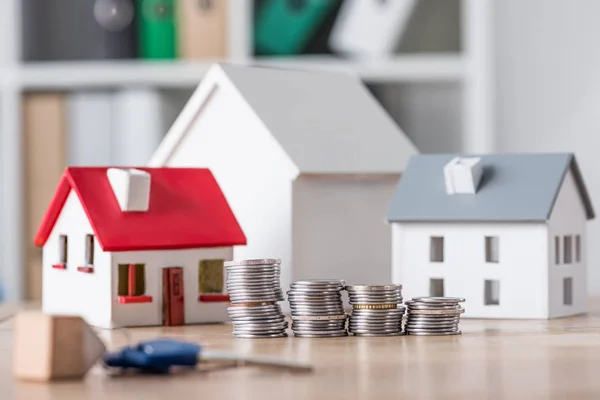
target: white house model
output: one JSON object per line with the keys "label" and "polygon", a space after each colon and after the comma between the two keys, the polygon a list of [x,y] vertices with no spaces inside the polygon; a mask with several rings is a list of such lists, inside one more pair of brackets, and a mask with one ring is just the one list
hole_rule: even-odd
{"label": "white house model", "polygon": [[282,260],[281,285],[286,289],[292,280],[310,278],[341,278],[349,282],[378,283],[391,281],[391,231],[385,219],[390,197],[409,158],[418,151],[357,77],[345,73],[300,71],[296,70],[217,64],[209,70],[150,161],[151,167],[205,167],[211,169],[248,238],[248,246],[234,248],[235,259],[274,257]]}
{"label": "white house model", "polygon": [[516,318],[545,319],[587,313],[586,250],[586,221],[594,218],[594,211],[574,155],[570,154],[496,154],[477,156],[439,155],[420,155],[411,159],[391,203],[388,218],[392,225],[393,247],[392,265],[394,282],[403,284],[405,298],[420,296],[456,296],[466,298],[465,317],[484,318]]}
{"label": "white house model", "polygon": [[233,246],[245,244],[246,239],[224,196],[210,171],[206,169],[150,168],[131,169],[78,167],[66,168],[35,239],[36,245],[43,246],[43,312],[53,314],[82,316],[90,325],[104,328],[220,322],[229,321],[227,310],[229,302],[224,283],[227,277],[223,262],[232,259]]}

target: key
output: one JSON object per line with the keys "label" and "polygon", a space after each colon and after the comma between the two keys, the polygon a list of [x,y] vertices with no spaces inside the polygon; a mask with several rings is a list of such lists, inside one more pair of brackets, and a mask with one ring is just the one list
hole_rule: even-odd
{"label": "key", "polygon": [[106,354],[103,359],[104,367],[126,369],[135,369],[141,372],[162,374],[169,373],[172,367],[188,367],[192,368],[202,361],[232,361],[240,365],[255,365],[287,369],[300,372],[309,372],[313,370],[312,365],[296,361],[262,357],[244,356],[226,352],[207,350],[199,344],[168,339],[157,339],[141,342],[134,346],[128,346],[116,352]]}

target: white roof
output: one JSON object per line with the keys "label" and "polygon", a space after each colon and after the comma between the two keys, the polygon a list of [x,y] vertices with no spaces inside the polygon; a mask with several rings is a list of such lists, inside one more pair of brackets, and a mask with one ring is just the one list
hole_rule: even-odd
{"label": "white roof", "polygon": [[[308,173],[398,173],[403,171],[410,157],[418,151],[385,110],[356,76],[344,73],[323,72],[249,66],[216,64],[208,72],[205,78],[190,100],[190,103],[201,105],[203,101],[195,96],[205,97],[210,95],[204,84],[214,84],[224,79],[237,90],[285,151],[301,172]],[[151,165],[160,165],[172,155],[187,130],[176,128],[188,125],[190,121],[176,121],[174,125],[152,159]],[[184,110],[179,118],[191,119],[196,114],[195,110]]]}

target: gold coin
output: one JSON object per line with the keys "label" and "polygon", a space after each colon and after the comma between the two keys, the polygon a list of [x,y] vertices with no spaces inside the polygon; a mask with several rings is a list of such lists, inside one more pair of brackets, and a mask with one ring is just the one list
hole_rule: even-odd
{"label": "gold coin", "polygon": [[396,304],[354,304],[353,307],[355,309],[393,309],[398,308]]}

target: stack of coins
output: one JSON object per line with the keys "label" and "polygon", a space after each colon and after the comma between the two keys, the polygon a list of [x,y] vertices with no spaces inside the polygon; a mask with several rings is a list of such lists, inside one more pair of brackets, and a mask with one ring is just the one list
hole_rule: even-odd
{"label": "stack of coins", "polygon": [[345,282],[341,280],[306,280],[293,282],[287,292],[291,310],[292,330],[296,337],[336,337],[347,336],[346,324],[347,316],[344,310],[341,292],[344,288]]}
{"label": "stack of coins", "polygon": [[349,320],[349,326],[348,330],[356,336],[394,336],[403,334],[402,327],[402,319],[406,308],[400,304],[403,302],[401,291],[403,286],[399,285],[361,285],[357,286],[346,286],[349,296],[349,301],[352,306],[352,311]]}
{"label": "stack of coins", "polygon": [[444,297],[418,297],[406,302],[408,310],[405,330],[410,335],[434,336],[437,335],[458,335],[462,333],[458,328],[460,317],[464,310],[459,303],[464,302],[464,298]]}
{"label": "stack of coins", "polygon": [[283,292],[280,285],[280,260],[274,259],[254,259],[252,260],[234,261],[226,262],[227,274],[227,290],[229,294],[231,303],[228,311],[233,323],[233,333],[236,337],[245,338],[263,338],[286,337],[287,322],[277,301],[284,301]]}

